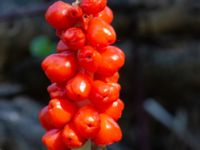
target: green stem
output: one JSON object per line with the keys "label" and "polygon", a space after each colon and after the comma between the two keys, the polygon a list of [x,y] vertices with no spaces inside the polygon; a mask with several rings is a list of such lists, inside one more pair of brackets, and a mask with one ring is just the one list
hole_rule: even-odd
{"label": "green stem", "polygon": [[74,150],[93,150],[91,149],[92,145],[90,140],[88,140],[81,148],[71,149]]}
{"label": "green stem", "polygon": [[89,140],[88,140],[85,145],[84,144],[81,148],[73,149],[71,150],[106,150],[106,146],[98,146],[94,144]]}
{"label": "green stem", "polygon": [[94,144],[92,144],[92,149],[90,150],[106,150],[106,146],[98,146]]}

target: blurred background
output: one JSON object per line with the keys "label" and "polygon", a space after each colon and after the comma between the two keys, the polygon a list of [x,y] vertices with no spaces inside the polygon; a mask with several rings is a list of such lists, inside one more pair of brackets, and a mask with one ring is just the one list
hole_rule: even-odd
{"label": "blurred background", "polygon": [[[124,133],[124,137],[121,142],[108,147],[109,150],[200,150],[200,79],[200,41],[199,37],[200,29],[200,0],[108,0],[109,6],[113,9],[115,16],[113,25],[118,35],[118,40],[116,44],[126,53],[126,63],[121,72],[120,82],[122,86],[121,97],[124,101],[126,106],[120,124]],[[58,40],[53,29],[47,25],[44,19],[44,12],[54,0],[1,0],[0,9],[0,150],[45,150],[39,138],[45,133],[39,124],[37,116],[40,109],[47,104],[49,98],[46,88],[49,84],[49,82],[41,69],[40,64],[44,57],[55,51],[55,47]]]}

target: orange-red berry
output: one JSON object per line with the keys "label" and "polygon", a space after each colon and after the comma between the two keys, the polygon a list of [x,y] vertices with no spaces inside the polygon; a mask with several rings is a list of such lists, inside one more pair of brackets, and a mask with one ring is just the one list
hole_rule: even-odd
{"label": "orange-red berry", "polygon": [[56,1],[58,2],[53,3],[48,9],[45,15],[46,20],[53,28],[57,29],[61,30],[59,29],[64,29],[68,28],[74,24],[74,22],[72,22],[72,20],[67,17],[67,15],[68,11],[71,7],[72,6],[66,3],[61,1]]}
{"label": "orange-red berry", "polygon": [[78,6],[73,6],[69,9],[68,14],[68,16],[69,18],[75,20],[73,19],[77,19],[77,20],[81,18],[83,14],[83,13],[82,9]]}
{"label": "orange-red berry", "polygon": [[98,132],[100,128],[100,123],[99,114],[96,109],[91,106],[87,105],[82,107],[81,107],[75,115],[73,121],[75,126],[77,130],[83,137],[88,138],[93,138]]}
{"label": "orange-red berry", "polygon": [[83,48],[78,51],[78,56],[77,54],[78,61],[80,66],[84,67],[87,70],[93,72],[97,71],[98,67],[101,62],[101,57],[100,53],[93,48],[94,47],[88,46],[84,46]]}
{"label": "orange-red berry", "polygon": [[67,96],[71,99],[75,101],[80,101],[88,98],[91,88],[91,84],[89,79],[87,75],[79,73],[75,77],[68,81],[67,85],[66,86],[66,90]]}
{"label": "orange-red berry", "polygon": [[89,14],[95,14],[103,10],[105,7],[107,3],[107,0],[81,0],[80,2],[80,6],[83,10],[84,13]]}
{"label": "orange-red berry", "polygon": [[75,57],[74,53],[60,53],[58,54],[52,54],[45,58],[42,63],[42,67],[45,73],[49,79],[53,82],[63,83],[67,81],[76,73],[77,69],[77,61]]}
{"label": "orange-red berry", "polygon": [[94,17],[92,15],[88,15],[84,14],[80,19],[79,22],[79,26],[85,31],[87,31],[90,20]]}
{"label": "orange-red berry", "polygon": [[100,18],[109,24],[112,22],[113,18],[113,13],[111,9],[107,6],[103,9],[105,10],[103,10],[94,16]]}
{"label": "orange-red berry", "polygon": [[98,107],[100,108],[100,112],[106,114],[111,117],[115,120],[117,121],[117,120],[121,118],[122,112],[124,108],[124,104],[122,100],[119,99],[115,101],[111,104],[105,107]]}
{"label": "orange-red berry", "polygon": [[91,20],[89,23],[86,36],[88,41],[92,46],[97,47],[104,47],[114,43],[116,40],[116,34],[112,26],[107,23],[103,20],[99,18],[96,17],[92,19]]}
{"label": "orange-red berry", "polygon": [[98,73],[105,76],[110,76],[114,74],[116,72],[124,65],[125,61],[125,55],[123,51],[117,47],[115,46],[109,46],[103,49],[105,50],[101,53],[102,57],[102,61],[97,71],[97,73]]}
{"label": "orange-red berry", "polygon": [[74,28],[70,28],[66,30],[62,36],[62,40],[69,48],[73,50],[77,50],[82,47],[84,46],[85,42],[86,38],[85,40],[85,35],[81,29],[76,27],[72,27]]}
{"label": "orange-red berry", "polygon": [[48,113],[48,106],[47,106],[43,108],[42,109],[39,113],[39,120],[43,128],[48,131],[49,130],[50,130],[54,128],[56,128],[50,123],[50,119]]}
{"label": "orange-red berry", "polygon": [[118,124],[110,117],[105,114],[101,114],[100,117],[100,131],[98,133],[92,140],[94,143],[94,144],[102,146],[103,145],[109,145],[115,142],[116,142],[120,141],[122,137],[122,133],[120,128]]}
{"label": "orange-red berry", "polygon": [[74,126],[71,122],[70,124],[67,124],[64,128],[62,132],[62,139],[66,146],[70,148],[78,148],[82,146],[86,141],[86,139],[82,137],[79,133],[79,132],[76,131]]}
{"label": "orange-red berry", "polygon": [[62,140],[62,135],[60,131],[61,130],[55,129],[49,131],[42,137],[42,141],[47,148],[49,150],[71,150],[65,146],[63,141]]}
{"label": "orange-red berry", "polygon": [[71,102],[69,100],[63,99],[54,99],[50,100],[48,107],[49,113],[48,111],[49,115],[49,118],[52,124],[58,128],[61,128],[65,126],[65,124],[69,122],[72,118],[75,113],[76,113],[77,109],[76,105],[75,105]]}
{"label": "orange-red berry", "polygon": [[109,104],[113,102],[118,99],[120,90],[121,88],[119,84],[115,83],[106,83],[99,80],[97,80],[93,82],[91,91],[90,96],[89,98],[91,102],[99,107],[105,107],[106,104]]}

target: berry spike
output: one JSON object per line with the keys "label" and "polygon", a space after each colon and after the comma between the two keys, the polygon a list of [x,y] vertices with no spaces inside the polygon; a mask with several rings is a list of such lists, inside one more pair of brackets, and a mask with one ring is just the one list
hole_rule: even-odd
{"label": "berry spike", "polygon": [[115,43],[117,37],[114,29],[111,24],[113,20],[113,12],[107,5],[107,0],[76,0],[74,3],[70,4],[60,1],[53,3],[47,10],[45,16],[46,22],[56,30],[56,35],[59,39],[55,52],[44,59],[41,65],[47,77],[51,82],[47,89],[48,93],[51,98],[48,105],[41,110],[39,114],[39,119],[46,132],[42,139],[45,146],[50,150],[67,150],[76,148],[83,149],[85,143],[91,143],[86,140],[93,142],[94,147],[100,147],[112,144],[121,140],[122,136],[121,130],[117,122],[121,117],[124,108],[124,104],[120,97],[120,93],[121,87],[118,83],[119,75],[119,69],[125,64],[125,56],[123,51],[119,48],[111,45]]}

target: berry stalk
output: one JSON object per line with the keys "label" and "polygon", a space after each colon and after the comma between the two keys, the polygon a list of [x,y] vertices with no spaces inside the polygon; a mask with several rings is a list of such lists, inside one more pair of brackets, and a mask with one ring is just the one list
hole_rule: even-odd
{"label": "berry stalk", "polygon": [[92,150],[106,150],[106,146],[98,146],[94,144],[92,146]]}
{"label": "berry stalk", "polygon": [[88,140],[83,146],[79,148],[73,149],[71,150],[92,150],[91,146],[92,148],[92,144],[90,140]]}
{"label": "berry stalk", "polygon": [[[54,28],[59,39],[55,54],[51,54],[44,59],[41,65],[44,72],[51,82],[47,89],[51,98],[48,105],[42,109],[39,114],[39,118],[42,125],[47,132],[43,137],[42,140],[48,150],[75,150],[79,149],[105,150],[107,145],[120,141],[122,137],[122,132],[117,122],[120,118],[124,107],[123,101],[119,98],[121,87],[118,82],[119,76],[118,70],[124,65],[125,59],[124,52],[119,48],[113,45],[117,38],[114,28],[111,25],[113,18],[112,10],[107,5],[107,0],[81,0],[75,2],[71,5],[62,1],[58,1],[52,4],[48,9],[45,15],[46,21]],[[88,141],[90,140],[93,146]]]}

